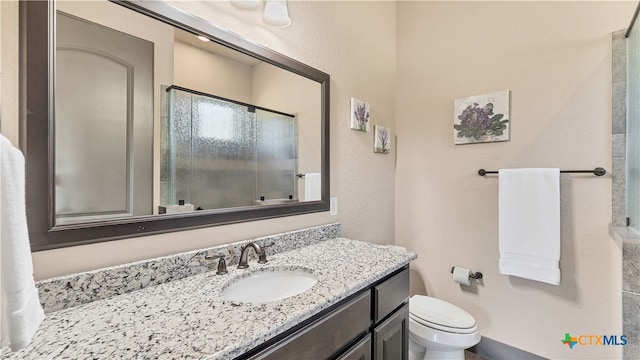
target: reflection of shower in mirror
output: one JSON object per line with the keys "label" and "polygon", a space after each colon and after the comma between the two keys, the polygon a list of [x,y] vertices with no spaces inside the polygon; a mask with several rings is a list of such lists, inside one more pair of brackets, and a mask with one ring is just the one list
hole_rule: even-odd
{"label": "reflection of shower in mirror", "polygon": [[173,209],[182,200],[201,210],[260,205],[271,205],[297,202],[299,198],[296,179],[298,161],[297,152],[297,118],[292,115],[171,85],[163,91],[163,108],[168,109],[161,122],[161,186],[160,209]]}
{"label": "reflection of shower in mirror", "polygon": [[[49,1],[20,2],[26,17],[30,19],[21,30],[25,35],[25,72],[29,83],[21,100],[24,108],[55,109],[55,113],[34,111],[24,129],[27,170],[27,207],[32,209],[30,227],[32,249],[41,250],[153,233],[159,233],[328,210],[329,178],[329,75],[304,64],[241,38],[163,2],[151,1]],[[183,199],[186,206],[193,200],[176,196],[171,204],[166,203],[167,194],[171,194],[161,162],[161,125],[166,108],[161,108],[162,84],[173,84],[255,105],[257,117],[261,107],[295,115],[296,156],[291,155],[283,171],[280,165],[266,165],[264,181],[253,180],[251,200],[245,205],[196,212],[178,203]],[[203,142],[230,142],[236,127],[226,114],[218,120],[202,121],[197,129]],[[294,178],[292,168],[301,173],[322,172],[322,201],[304,201],[304,182]],[[194,176],[192,181],[222,182],[218,186],[233,190],[234,183],[226,186],[219,178]],[[194,113],[209,113],[211,105],[207,103],[194,108]],[[270,184],[279,177],[288,181],[284,190]],[[33,75],[51,73],[51,64],[56,65],[54,78]],[[219,199],[233,194],[220,194]],[[269,193],[275,189],[282,194]]]}

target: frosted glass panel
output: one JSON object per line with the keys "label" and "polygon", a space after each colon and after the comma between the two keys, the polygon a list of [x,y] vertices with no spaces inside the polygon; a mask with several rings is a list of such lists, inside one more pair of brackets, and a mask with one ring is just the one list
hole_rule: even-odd
{"label": "frosted glass panel", "polygon": [[267,199],[297,199],[297,179],[296,175],[297,163],[297,134],[296,119],[292,117],[258,109],[256,112],[258,128],[257,145],[257,186],[258,196]]}
{"label": "frosted glass panel", "polygon": [[169,102],[169,113],[167,137],[166,143],[169,148],[167,169],[168,177],[168,184],[167,199],[160,204],[178,204],[179,199],[189,203],[191,202],[192,154],[192,136],[191,132],[192,122],[192,103],[191,94],[172,90]]}
{"label": "frosted glass panel", "polygon": [[214,209],[257,205],[263,196],[265,200],[284,199],[297,201],[297,129],[295,117],[285,115],[214,97],[173,88],[164,95],[168,97],[168,115],[162,122],[161,174],[162,178],[161,205],[176,205],[182,199],[187,204],[193,204],[195,209]]}
{"label": "frosted glass panel", "polygon": [[193,200],[196,205],[206,209],[223,208],[252,205],[255,198],[255,155],[256,151],[255,140],[255,114],[248,111],[246,106],[193,94]]}
{"label": "frosted glass panel", "polygon": [[627,215],[630,219],[630,226],[636,229],[640,229],[640,24],[635,24],[627,41],[627,151],[626,157],[627,165]]}

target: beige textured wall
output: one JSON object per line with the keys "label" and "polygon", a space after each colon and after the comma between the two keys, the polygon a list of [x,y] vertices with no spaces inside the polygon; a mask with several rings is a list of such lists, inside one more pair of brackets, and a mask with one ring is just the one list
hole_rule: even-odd
{"label": "beige textured wall", "polygon": [[252,103],[251,67],[180,41],[174,41],[174,85],[180,86],[206,93],[216,95],[243,102]]}
{"label": "beige textured wall", "polygon": [[17,118],[18,114],[18,67],[18,4],[17,0],[12,0],[8,1],[0,1],[0,41],[2,45],[0,53],[0,127],[2,134],[14,144],[18,144],[18,138],[19,134]]}
{"label": "beige textured wall", "polygon": [[[331,216],[326,212],[130,239],[33,253],[35,277],[39,279],[169,254],[234,241],[338,221],[343,223],[343,235],[376,243],[393,243],[394,231],[394,155],[373,154],[373,135],[349,130],[349,101],[351,96],[369,101],[372,106],[372,121],[394,129],[395,52],[395,4],[391,2],[289,2],[289,11],[293,21],[289,28],[281,29],[267,26],[262,23],[259,12],[246,12],[233,8],[229,2],[185,1],[176,5],[250,40],[331,74],[331,195],[339,198],[339,216]],[[6,48],[3,40],[3,58],[17,54],[17,45]],[[1,107],[16,105],[3,103]],[[17,75],[17,68],[11,71]]]}
{"label": "beige textured wall", "polygon": [[[416,251],[420,257],[413,263],[414,290],[445,299],[462,307],[475,317],[484,336],[548,358],[601,359],[621,358],[620,346],[579,346],[571,350],[560,342],[565,334],[621,334],[620,252],[606,231],[611,218],[610,176],[561,175],[562,284],[555,286],[498,274],[497,180],[495,176],[481,177],[475,174],[479,168],[494,169],[516,167],[558,167],[562,169],[589,169],[600,166],[610,169],[611,94],[610,42],[611,32],[627,27],[637,2],[514,2],[399,2],[397,8],[397,69],[396,126],[398,137],[398,159],[396,175],[396,243]],[[511,142],[453,146],[453,99],[511,89]],[[454,264],[485,273],[483,283],[466,289],[451,281],[450,269]]]}

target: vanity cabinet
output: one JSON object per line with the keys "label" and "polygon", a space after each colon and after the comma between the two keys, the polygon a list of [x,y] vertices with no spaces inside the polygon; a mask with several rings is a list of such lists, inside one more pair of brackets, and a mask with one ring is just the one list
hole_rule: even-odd
{"label": "vanity cabinet", "polygon": [[409,304],[407,303],[397,310],[394,314],[379,325],[375,327],[373,333],[375,352],[374,360],[390,359],[399,360],[408,360],[409,320]]}
{"label": "vanity cabinet", "polygon": [[332,311],[315,321],[290,335],[283,340],[273,345],[250,359],[255,360],[313,359],[327,359],[334,356],[338,352],[359,336],[367,332],[370,326],[371,300],[370,292],[366,291],[342,304]]}
{"label": "vanity cabinet", "polygon": [[374,299],[374,312],[373,316],[374,324],[373,332],[374,360],[408,360],[409,330],[409,270],[405,269],[385,281],[373,287]]}
{"label": "vanity cabinet", "polygon": [[325,359],[348,360],[408,360],[409,322],[409,269],[406,267],[331,307],[309,320],[237,359],[262,360],[321,360]]}

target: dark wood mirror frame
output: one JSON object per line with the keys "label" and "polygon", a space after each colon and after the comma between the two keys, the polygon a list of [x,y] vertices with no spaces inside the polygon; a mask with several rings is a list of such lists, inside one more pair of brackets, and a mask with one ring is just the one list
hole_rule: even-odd
{"label": "dark wood mirror frame", "polygon": [[321,134],[322,152],[321,157],[322,181],[321,200],[293,204],[262,206],[200,211],[190,213],[153,215],[99,222],[59,226],[55,226],[54,147],[54,97],[55,1],[35,1],[21,0],[20,8],[20,146],[26,158],[26,203],[32,251],[36,251],[198,228],[324,211],[328,211],[330,191],[329,184],[329,98],[329,75],[278,53],[240,38],[198,18],[158,1],[144,2],[113,1],[130,9],[191,32],[208,37],[216,42],[317,82],[321,85]]}

